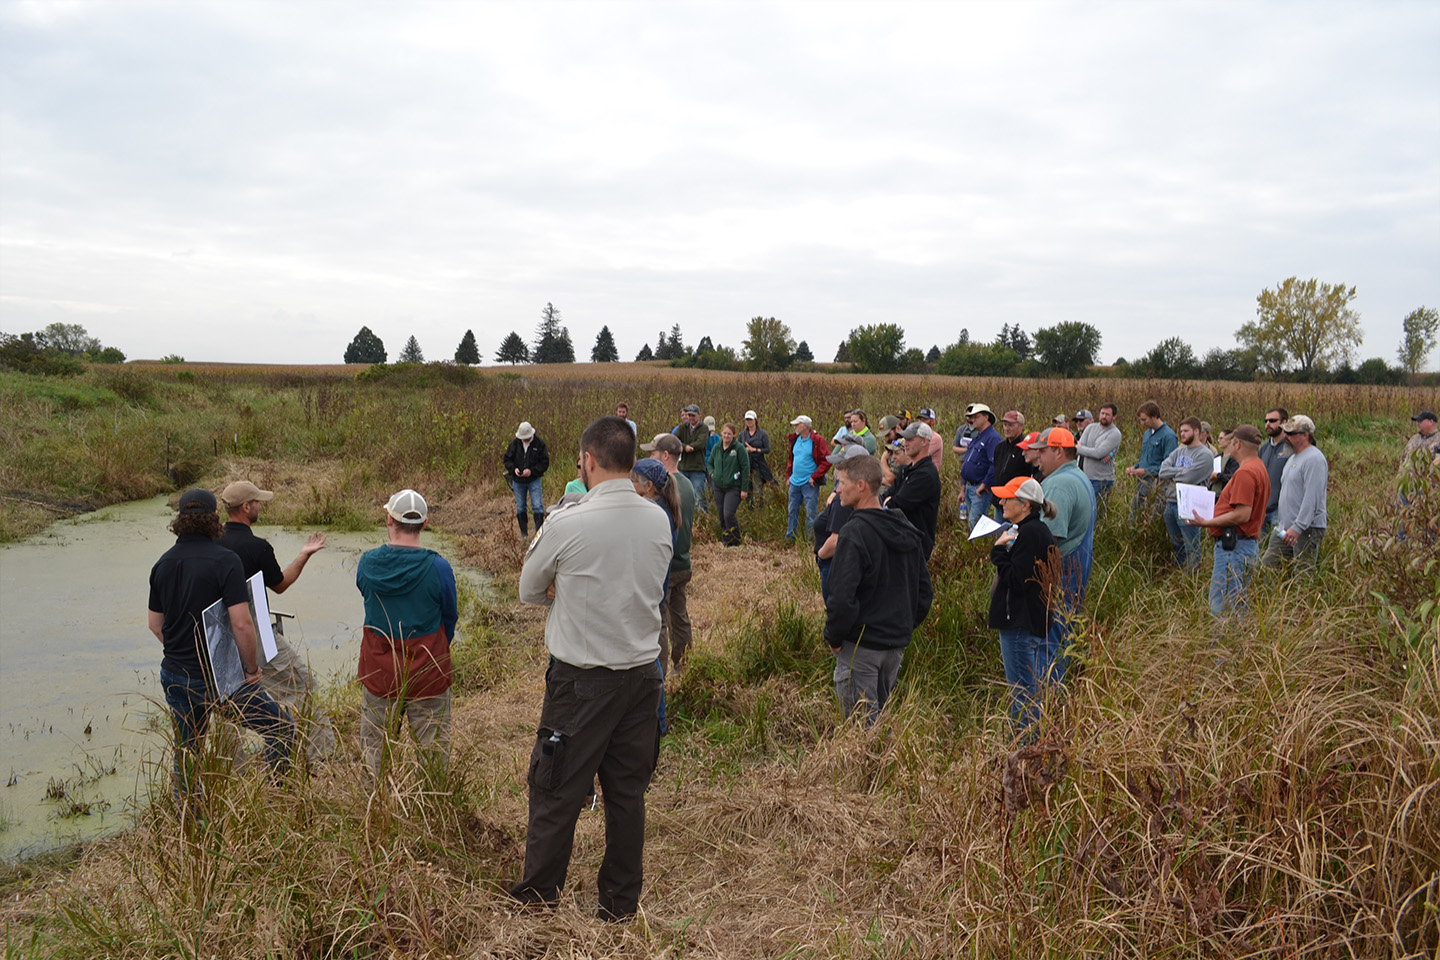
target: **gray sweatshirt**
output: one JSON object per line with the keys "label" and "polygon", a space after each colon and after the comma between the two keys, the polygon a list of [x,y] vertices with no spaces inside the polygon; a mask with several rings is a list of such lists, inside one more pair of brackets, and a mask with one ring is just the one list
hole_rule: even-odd
{"label": "gray sweatshirt", "polygon": [[1202,443],[1196,443],[1191,446],[1177,446],[1164,460],[1158,470],[1158,476],[1162,482],[1166,482],[1166,503],[1177,503],[1179,498],[1174,484],[1179,483],[1202,485],[1207,483],[1213,471],[1213,457],[1208,448]]}
{"label": "gray sweatshirt", "polygon": [[1278,528],[1282,531],[1294,530],[1300,533],[1312,528],[1324,529],[1328,526],[1327,505],[1328,475],[1328,461],[1317,447],[1311,446],[1286,458],[1283,472],[1281,492],[1276,520]]}
{"label": "gray sweatshirt", "polygon": [[1104,427],[1098,421],[1085,426],[1077,442],[1077,452],[1079,456],[1081,468],[1088,478],[1095,481],[1115,481],[1115,470],[1113,456],[1119,449],[1122,439],[1120,428],[1112,423],[1109,427]]}

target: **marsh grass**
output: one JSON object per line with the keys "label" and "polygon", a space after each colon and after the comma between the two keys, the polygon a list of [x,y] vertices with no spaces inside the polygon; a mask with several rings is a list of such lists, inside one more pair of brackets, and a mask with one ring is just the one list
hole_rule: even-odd
{"label": "marsh grass", "polygon": [[[6,955],[73,957],[695,956],[732,957],[1426,957],[1440,950],[1440,621],[1424,603],[1439,594],[1431,487],[1411,491],[1421,506],[1402,516],[1388,493],[1415,390],[1248,384],[980,381],[914,378],[682,376],[668,370],[487,372],[464,384],[410,381],[407,370],[356,385],[344,373],[262,372],[196,368],[190,381],[161,370],[151,392],[63,411],[54,396],[30,398],[23,423],[0,426],[25,462],[6,460],[4,488],[52,491],[98,476],[87,495],[105,498],[156,461],[154,446],[104,474],[82,448],[78,467],[45,462],[60,441],[93,446],[115,422],[139,436],[163,419],[190,451],[249,422],[239,449],[203,460],[209,482],[261,472],[267,486],[315,494],[277,499],[277,523],[369,516],[397,484],[424,489],[465,557],[497,577],[495,595],[462,595],[454,753],[447,783],[425,780],[406,748],[381,788],[372,790],[357,759],[354,686],[327,690],[342,753],[276,787],[257,770],[235,775],[218,759],[209,774],[203,830],[184,828],[159,775],[131,833],[88,847],[83,860],[7,886]],[[614,928],[590,920],[604,831],[598,813],[582,814],[568,892],[555,914],[516,912],[501,893],[519,874],[525,819],[524,775],[540,697],[543,612],[514,604],[513,581],[524,553],[497,463],[515,421],[531,419],[552,448],[547,502],[569,477],[564,452],[591,416],[627,399],[646,433],[668,428],[673,409],[695,397],[724,419],[754,405],[775,436],[795,411],[825,420],[857,400],[875,417],[899,406],[936,405],[945,424],[969,398],[1024,410],[1034,419],[1115,399],[1132,461],[1139,440],[1126,411],[1155,395],[1172,421],[1194,412],[1218,425],[1251,420],[1277,402],[1315,417],[1332,471],[1327,559],[1317,577],[1261,571],[1243,628],[1212,638],[1203,573],[1174,571],[1160,521],[1132,528],[1122,483],[1103,522],[1071,680],[1049,700],[1034,743],[1013,741],[994,634],[986,628],[987,551],[954,530],[954,468],[947,463],[941,538],[932,561],[937,606],[908,649],[900,687],[882,723],[869,730],[842,722],[833,703],[817,579],[804,547],[783,547],[784,502],[740,512],[747,543],[727,550],[697,521],[692,602],[697,645],[669,688],[671,724],[649,800],[646,888],[638,921]],[[25,390],[0,376],[0,392]]]}

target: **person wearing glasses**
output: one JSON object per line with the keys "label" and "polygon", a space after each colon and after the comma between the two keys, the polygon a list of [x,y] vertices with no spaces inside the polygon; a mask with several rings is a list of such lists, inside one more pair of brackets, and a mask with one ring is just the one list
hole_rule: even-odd
{"label": "person wearing glasses", "polygon": [[1320,547],[1327,525],[1328,461],[1314,443],[1315,424],[1308,416],[1297,415],[1283,422],[1283,432],[1294,453],[1287,459],[1282,474],[1282,487],[1276,517],[1276,529],[1260,562],[1266,567],[1278,567],[1284,561],[1295,561],[1313,571],[1318,565]]}
{"label": "person wearing glasses", "polygon": [[1283,408],[1273,408],[1264,415],[1264,429],[1267,438],[1260,444],[1258,455],[1267,472],[1270,483],[1270,493],[1262,530],[1262,536],[1268,533],[1273,526],[1278,507],[1284,466],[1293,451],[1286,441],[1282,426],[1289,417],[1288,411]]}

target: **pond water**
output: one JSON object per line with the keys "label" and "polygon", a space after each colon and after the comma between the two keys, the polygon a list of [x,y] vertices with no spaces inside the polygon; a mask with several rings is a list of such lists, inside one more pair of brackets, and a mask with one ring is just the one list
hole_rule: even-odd
{"label": "pond water", "polygon": [[[26,541],[0,546],[0,779],[0,859],[11,859],[125,827],[125,814],[157,769],[168,771],[168,717],[157,685],[161,646],[147,628],[148,575],[154,563],[175,541],[166,528],[174,515],[164,497],[114,506],[59,523]],[[349,680],[355,673],[363,612],[353,576],[361,552],[385,542],[383,526],[371,532],[327,532],[327,547],[311,558],[300,579],[283,595],[270,594],[271,608],[295,615],[286,624],[286,639],[308,660],[317,684]],[[255,531],[273,545],[282,568],[295,558],[308,532],[261,525]],[[427,532],[425,544],[454,560],[452,544]],[[480,579],[455,563],[457,575]]]}

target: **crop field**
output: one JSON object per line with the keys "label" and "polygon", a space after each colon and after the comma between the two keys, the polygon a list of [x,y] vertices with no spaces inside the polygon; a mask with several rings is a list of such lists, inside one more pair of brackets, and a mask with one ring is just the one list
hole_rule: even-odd
{"label": "crop field", "polygon": [[[341,754],[278,786],[218,762],[207,778],[205,829],[181,829],[160,770],[125,834],[0,875],[6,956],[81,957],[1094,957],[1432,957],[1440,947],[1440,488],[1432,474],[1408,481],[1409,513],[1397,506],[1397,454],[1434,390],[1284,384],[709,373],[638,364],[483,369],[191,365],[96,367],[76,379],[45,379],[0,372],[0,539],[19,539],[74,511],[243,476],[279,493],[265,522],[356,530],[379,524],[384,498],[408,485],[431,499],[433,523],[458,537],[462,557],[494,578],[491,592],[462,597],[451,774],[437,784],[402,760],[379,790],[368,789],[357,756],[358,685],[324,692],[341,734]],[[1324,561],[1319,574],[1261,571],[1243,630],[1215,636],[1206,602],[1210,558],[1195,573],[1175,569],[1161,523],[1132,525],[1123,508],[1134,488],[1122,480],[1097,535],[1095,567],[1074,653],[1079,668],[1048,706],[1036,744],[1012,743],[996,635],[984,625],[991,572],[986,545],[968,542],[953,509],[959,470],[947,456],[931,616],[915,634],[887,720],[868,731],[841,722],[834,700],[817,575],[807,549],[784,545],[784,506],[774,494],[742,514],[743,546],[722,548],[717,531],[697,516],[691,663],[668,684],[671,727],[649,795],[645,888],[637,921],[611,927],[592,920],[604,817],[583,813],[565,900],[553,914],[518,911],[504,895],[523,858],[526,766],[544,685],[543,610],[519,605],[514,591],[523,549],[499,460],[519,420],[531,420],[552,451],[545,500],[559,499],[583,425],[627,401],[643,436],[670,428],[681,405],[694,401],[724,424],[755,408],[778,449],[791,416],[805,412],[828,437],[843,409],[936,408],[947,440],[969,401],[1022,410],[1034,424],[1113,400],[1125,438],[1118,461],[1133,464],[1140,444],[1134,408],[1155,398],[1171,424],[1195,414],[1220,427],[1258,422],[1273,405],[1312,416],[1332,471]]]}

